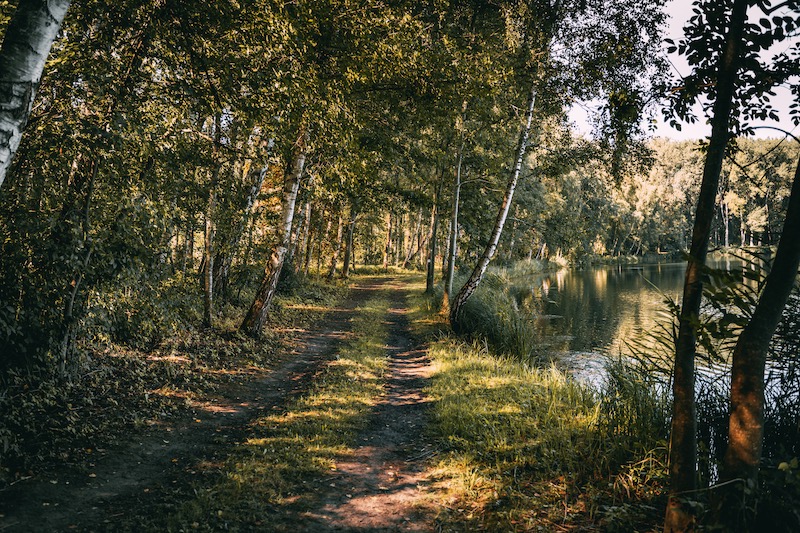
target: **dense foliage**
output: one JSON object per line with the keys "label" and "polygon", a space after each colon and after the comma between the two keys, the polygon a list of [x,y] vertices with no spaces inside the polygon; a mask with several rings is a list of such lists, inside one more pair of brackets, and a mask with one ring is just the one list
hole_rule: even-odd
{"label": "dense foliage", "polygon": [[[562,0],[456,0],[422,3],[399,0],[332,0],[287,3],[274,0],[187,2],[183,0],[74,0],[51,53],[20,148],[0,190],[0,399],[22,397],[31,383],[73,383],[102,369],[103,355],[129,349],[147,353],[164,347],[179,333],[217,327],[221,319],[237,322],[253,300],[263,271],[276,264],[285,291],[309,275],[345,276],[362,265],[428,268],[431,276],[445,269],[452,230],[456,268],[466,272],[476,263],[490,238],[517,147],[524,156],[521,177],[497,254],[507,264],[522,259],[562,259],[575,265],[624,256],[679,257],[689,248],[707,146],[647,138],[641,127],[666,92],[662,2]],[[710,247],[775,246],[781,233],[800,147],[796,141],[738,139],[727,150],[720,177]],[[779,55],[773,68],[755,54],[797,30],[796,17],[778,16],[744,28],[751,47],[743,56],[747,74],[734,88],[739,114],[730,121],[734,132],[753,133],[749,121],[775,115],[768,103],[773,85],[797,78],[794,50]],[[696,68],[682,88],[671,91],[673,116],[690,117],[690,102],[699,98],[707,110],[716,95],[710,80],[723,45],[728,3],[702,2],[685,41],[674,46],[691,57]],[[592,99],[600,103],[594,138],[577,135],[566,117],[571,104]],[[534,95],[529,149],[519,141],[528,94]],[[0,2],[0,25],[7,26],[15,2]],[[289,190],[292,171],[298,168],[299,189]],[[0,426],[0,444],[17,441]],[[280,236],[289,209],[287,243]],[[47,409],[58,404],[55,391],[46,400]],[[446,224],[458,207],[458,223]],[[692,52],[706,45],[707,56]]]}
{"label": "dense foliage", "polygon": [[[285,175],[300,144],[308,158],[298,197],[286,272],[337,271],[337,262],[345,261],[344,274],[356,263],[419,265],[428,260],[430,246],[445,235],[434,214],[446,213],[452,172],[458,151],[465,174],[459,260],[468,263],[485,241],[518,124],[518,108],[532,75],[540,81],[535,147],[528,160],[525,197],[515,209],[515,221],[505,246],[508,259],[548,249],[579,259],[603,232],[621,243],[607,246],[611,253],[629,252],[622,223],[606,229],[600,188],[620,189],[605,176],[617,162],[603,161],[601,146],[571,137],[564,117],[571,99],[617,94],[622,77],[658,69],[638,59],[659,49],[659,7],[620,3],[608,14],[571,1],[554,8],[545,33],[536,14],[538,4],[457,2],[425,7],[399,2],[323,3],[216,2],[201,6],[168,0],[145,2],[74,2],[51,54],[24,140],[1,192],[0,336],[4,368],[40,367],[66,375],[79,371],[94,346],[120,342],[141,348],[156,347],[166,335],[202,317],[207,326],[225,303],[244,304],[276,238]],[[585,191],[591,197],[586,210],[570,211],[586,227],[571,235],[551,230]],[[442,245],[432,263],[441,264]],[[639,92],[649,90],[645,77]]]}

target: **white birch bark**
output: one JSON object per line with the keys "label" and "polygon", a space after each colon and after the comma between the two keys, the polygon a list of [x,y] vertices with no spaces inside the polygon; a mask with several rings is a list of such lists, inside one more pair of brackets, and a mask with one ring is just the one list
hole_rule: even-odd
{"label": "white birch bark", "polygon": [[28,120],[46,61],[69,6],[71,0],[21,0],[8,26],[0,53],[0,188],[3,183],[8,169],[20,143],[22,133]]}
{"label": "white birch bark", "polygon": [[511,204],[516,187],[520,176],[524,158],[527,149],[530,130],[531,128],[536,96],[536,87],[535,82],[530,89],[526,119],[526,123],[521,132],[517,149],[515,164],[508,183],[502,205],[499,210],[491,237],[483,253],[470,277],[453,300],[451,304],[450,317],[451,326],[457,328],[458,319],[465,303],[475,291],[480,283],[496,250]]}
{"label": "white birch bark", "polygon": [[306,160],[306,147],[308,140],[308,134],[304,133],[299,140],[295,156],[292,165],[285,178],[284,194],[282,205],[281,225],[278,234],[278,242],[273,251],[266,266],[264,276],[251,306],[240,328],[245,334],[256,338],[260,336],[267,319],[269,307],[276,290],[281,270],[290,245],[297,197]]}

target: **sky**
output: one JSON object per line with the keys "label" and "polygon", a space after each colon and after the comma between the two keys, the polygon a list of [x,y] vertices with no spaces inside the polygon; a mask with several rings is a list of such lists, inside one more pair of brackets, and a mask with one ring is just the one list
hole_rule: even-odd
{"label": "sky", "polygon": [[[695,114],[698,118],[698,122],[694,124],[682,123],[682,130],[678,131],[662,121],[661,112],[657,113],[656,118],[659,122],[653,135],[679,140],[704,138],[710,134],[710,127],[701,109],[698,105],[695,110]],[[677,42],[683,34],[683,27],[690,17],[693,0],[671,0],[667,2],[666,11],[669,17],[667,29],[665,37],[671,38]],[[753,126],[773,126],[788,130],[800,138],[800,127],[794,127],[788,117],[788,111],[792,96],[788,88],[778,88],[772,102],[781,119],[778,123],[774,121],[753,122]],[[580,132],[587,133],[591,130],[587,120],[588,114],[584,106],[574,106],[570,112],[570,117]],[[669,59],[674,73],[681,75],[689,74],[690,69],[684,58],[676,54],[669,54]],[[782,136],[778,131],[757,128],[755,136],[761,138]],[[795,36],[791,42],[798,43],[800,37]],[[783,51],[788,47],[785,43],[781,49],[772,52]],[[760,18],[759,14],[754,13],[750,16],[756,19]]]}

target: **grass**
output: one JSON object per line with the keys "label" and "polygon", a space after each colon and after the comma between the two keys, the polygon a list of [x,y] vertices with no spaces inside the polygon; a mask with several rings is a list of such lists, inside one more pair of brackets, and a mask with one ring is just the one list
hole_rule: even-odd
{"label": "grass", "polygon": [[[428,392],[433,399],[434,422],[431,432],[443,450],[432,472],[440,488],[446,492],[438,525],[442,531],[550,531],[570,529],[616,531],[646,530],[658,522],[663,508],[662,491],[665,478],[664,418],[653,414],[663,412],[663,407],[647,380],[630,369],[617,367],[603,390],[593,390],[578,383],[550,363],[540,367],[527,351],[522,355],[497,355],[497,345],[473,336],[471,341],[449,335],[435,300],[418,297],[415,322],[420,332],[432,339],[429,352],[436,369]],[[484,295],[472,304],[486,314],[490,308]],[[497,290],[484,293],[502,306]],[[483,321],[483,329],[497,324],[501,319]]]}
{"label": "grass", "polygon": [[337,352],[337,356],[311,384],[308,393],[289,401],[284,411],[259,418],[252,426],[252,433],[246,441],[234,449],[228,459],[217,467],[223,474],[216,484],[198,489],[196,497],[183,505],[170,517],[166,526],[169,530],[187,530],[256,529],[272,531],[291,530],[292,524],[282,522],[282,510],[302,511],[313,508],[320,483],[325,483],[326,474],[335,471],[337,460],[348,455],[356,435],[368,422],[370,413],[382,393],[387,362],[385,348],[388,331],[384,318],[389,304],[385,293],[380,293],[356,310],[351,327],[353,334]]}
{"label": "grass", "polygon": [[[531,279],[542,275],[546,272],[562,269],[565,265],[555,260],[543,261],[534,259],[518,261],[506,267],[492,267],[485,276],[480,286],[464,306],[455,330],[486,341],[494,353],[515,357],[528,363],[541,364],[548,364],[552,358],[536,341],[537,335],[534,325],[535,316],[542,311],[536,299],[531,297]],[[459,278],[454,285],[457,289],[462,285],[466,278]],[[442,298],[437,292],[437,300]]]}
{"label": "grass", "polygon": [[[467,340],[452,336],[435,300],[422,296],[421,276],[403,276],[406,287],[417,294],[410,319],[416,337],[428,340],[435,373],[426,392],[432,400],[430,434],[439,447],[428,468],[439,492],[433,495],[440,507],[436,528],[442,531],[549,531],[569,529],[616,531],[643,531],[658,523],[663,507],[662,491],[665,475],[662,406],[643,376],[622,365],[613,371],[605,388],[599,392],[580,385],[553,365],[535,366],[537,359],[518,357],[511,346],[505,356],[477,335]],[[178,488],[145,517],[129,518],[130,523],[115,522],[117,530],[244,530],[289,531],[297,527],[290,518],[316,507],[338,461],[349,456],[357,434],[365,427],[385,385],[388,294],[378,292],[353,313],[350,335],[339,347],[336,358],[315,376],[304,393],[256,420],[236,444],[198,467],[192,489]],[[210,341],[199,336],[162,346],[165,355],[187,355],[158,362],[173,376],[164,390],[192,391],[185,379],[193,368],[214,377],[217,369],[235,371],[238,365],[269,366],[282,342],[280,334],[272,333],[266,344],[253,343],[226,329],[239,321],[233,309],[220,320],[222,330]],[[308,322],[326,302],[300,297],[300,290],[285,296],[274,308],[274,319],[285,328]],[[498,297],[496,306],[501,312],[504,299]]]}
{"label": "grass", "polygon": [[[560,522],[565,512],[583,511],[590,504],[576,494],[569,494],[570,486],[580,485],[587,476],[585,452],[592,448],[592,427],[596,424],[598,408],[590,392],[569,380],[556,368],[538,369],[527,367],[512,359],[492,356],[480,343],[465,345],[456,340],[437,342],[430,352],[437,369],[429,392],[434,400],[437,437],[448,453],[439,466],[439,476],[457,490],[445,521],[458,523],[456,530],[472,530],[511,531],[537,520],[539,524]],[[553,470],[565,473],[556,479],[549,475]],[[571,447],[570,453],[564,453],[564,446]]]}

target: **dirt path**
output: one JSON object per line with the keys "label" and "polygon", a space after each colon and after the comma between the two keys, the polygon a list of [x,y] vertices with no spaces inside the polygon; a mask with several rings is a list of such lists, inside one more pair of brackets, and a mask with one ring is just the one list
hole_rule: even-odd
{"label": "dirt path", "polygon": [[423,473],[423,461],[433,454],[431,445],[426,443],[423,431],[427,421],[427,402],[422,390],[432,371],[425,351],[415,344],[409,334],[405,293],[401,287],[394,286],[395,302],[388,315],[391,333],[387,349],[390,368],[386,391],[373,416],[370,426],[359,438],[359,445],[352,456],[336,464],[338,473],[329,485],[329,490],[320,495],[320,508],[304,517],[305,531],[354,531],[365,532],[432,531],[431,505],[425,495],[428,482]]}
{"label": "dirt path", "polygon": [[288,518],[299,529],[309,531],[430,531],[418,488],[426,485],[419,465],[431,452],[421,439],[426,413],[422,389],[429,368],[423,352],[415,348],[408,331],[404,290],[399,283],[385,279],[364,280],[354,287],[345,302],[318,322],[307,332],[298,332],[297,353],[267,375],[227,390],[225,395],[195,404],[189,416],[155,425],[140,433],[133,433],[129,444],[100,452],[93,463],[62,468],[58,472],[21,482],[0,494],[0,531],[115,531],[115,522],[151,508],[183,487],[188,495],[203,469],[194,465],[219,463],[231,446],[245,438],[249,422],[271,409],[279,409],[289,398],[304,391],[315,374],[334,356],[339,342],[352,334],[348,329],[354,310],[374,292],[390,286],[396,302],[387,317],[391,333],[387,353],[391,362],[387,391],[367,431],[362,434],[355,455],[338,465],[338,476],[332,481],[326,480],[328,490],[320,493],[318,511]]}

